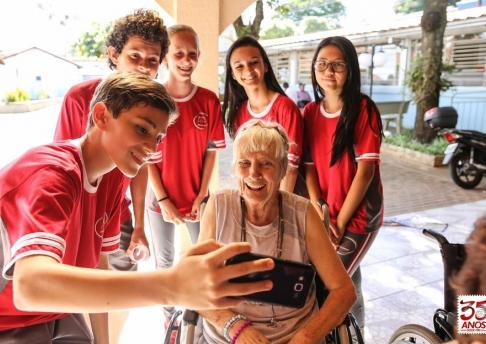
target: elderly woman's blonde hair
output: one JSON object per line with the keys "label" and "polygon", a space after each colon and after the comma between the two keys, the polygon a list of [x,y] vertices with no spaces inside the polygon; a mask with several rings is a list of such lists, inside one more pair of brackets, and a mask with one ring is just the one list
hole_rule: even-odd
{"label": "elderly woman's blonde hair", "polygon": [[276,160],[279,164],[282,179],[286,173],[288,164],[289,139],[283,127],[275,122],[271,122],[258,119],[252,119],[240,127],[235,137],[233,149],[233,163],[236,167],[236,160],[240,154],[249,154],[259,152],[266,152]]}

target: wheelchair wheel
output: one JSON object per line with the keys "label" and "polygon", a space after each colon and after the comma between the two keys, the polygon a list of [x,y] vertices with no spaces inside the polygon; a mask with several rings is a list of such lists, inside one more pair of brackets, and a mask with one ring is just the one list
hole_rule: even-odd
{"label": "wheelchair wheel", "polygon": [[413,324],[409,324],[401,327],[395,331],[390,340],[388,344],[438,344],[442,343],[439,337],[432,331],[425,327],[421,325]]}

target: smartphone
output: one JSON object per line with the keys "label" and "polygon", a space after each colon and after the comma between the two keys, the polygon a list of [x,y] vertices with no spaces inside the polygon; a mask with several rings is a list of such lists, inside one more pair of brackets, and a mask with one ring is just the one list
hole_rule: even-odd
{"label": "smartphone", "polygon": [[281,259],[270,256],[250,253],[244,253],[234,256],[226,261],[226,265],[235,264],[265,258],[271,258],[275,262],[275,266],[272,270],[254,273],[229,280],[234,283],[251,282],[266,280],[271,280],[273,283],[273,290],[251,294],[242,297],[254,301],[279,305],[290,307],[299,308],[303,307],[306,301],[311,286],[315,276],[315,269],[309,264]]}

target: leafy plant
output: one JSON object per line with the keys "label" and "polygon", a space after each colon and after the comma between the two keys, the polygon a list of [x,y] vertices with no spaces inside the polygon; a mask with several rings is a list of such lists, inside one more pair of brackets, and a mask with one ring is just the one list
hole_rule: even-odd
{"label": "leafy plant", "polygon": [[105,26],[99,23],[94,22],[91,26],[92,27],[90,31],[82,33],[75,43],[71,47],[74,54],[80,56],[101,58],[105,56],[105,52],[106,48],[105,43],[109,32],[110,26],[108,25]]}
{"label": "leafy plant", "polygon": [[[411,13],[419,11],[422,11],[424,7],[424,0],[396,0],[394,5],[394,9],[395,13]],[[451,6],[456,6],[457,1],[459,0],[448,0],[448,4]]]}
{"label": "leafy plant", "polygon": [[[414,61],[410,69],[407,74],[406,78],[405,83],[409,88],[416,103],[420,101],[422,96],[427,94],[427,90],[424,87],[424,67],[423,58],[419,55]],[[443,74],[451,74],[458,71],[457,67],[453,64],[443,63],[441,76],[439,82],[441,91],[445,91],[454,86],[453,82],[446,78]]]}
{"label": "leafy plant", "polygon": [[261,36],[261,38],[266,39],[271,39],[284,37],[288,37],[294,35],[296,31],[296,28],[292,21],[288,20],[284,21],[278,21],[274,22],[272,26],[265,30]]}
{"label": "leafy plant", "polygon": [[50,98],[50,96],[47,91],[40,89],[42,90],[37,91],[36,95],[36,99],[42,100],[40,99],[46,99]]}
{"label": "leafy plant", "polygon": [[438,155],[443,154],[448,142],[441,137],[437,137],[430,143],[421,143],[414,139],[413,138],[413,130],[409,129],[403,129],[400,135],[395,135],[387,136],[384,138],[384,142],[393,145],[414,150],[420,152],[433,155]]}
{"label": "leafy plant", "polygon": [[308,34],[306,33],[311,33],[316,32],[325,31],[329,29],[326,19],[318,17],[313,16],[311,17],[307,17],[302,20],[301,25],[303,28],[303,33]]}
{"label": "leafy plant", "polygon": [[22,101],[26,101],[31,99],[30,95],[26,90],[19,88],[14,89],[14,90],[7,92],[5,96],[5,100],[7,104],[9,103]]}

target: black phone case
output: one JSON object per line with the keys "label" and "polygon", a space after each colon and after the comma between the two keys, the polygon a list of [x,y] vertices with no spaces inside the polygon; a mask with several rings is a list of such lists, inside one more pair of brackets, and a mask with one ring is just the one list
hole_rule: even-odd
{"label": "black phone case", "polygon": [[274,257],[250,253],[245,253],[233,257],[225,261],[227,265],[265,258],[272,258],[276,264],[273,270],[255,273],[233,279],[229,282],[239,283],[246,282],[252,282],[266,280],[271,280],[273,283],[273,290],[251,294],[244,296],[245,299],[261,302],[297,308],[303,307],[307,298],[309,291],[315,276],[315,270],[311,265],[293,261],[285,260]]}

